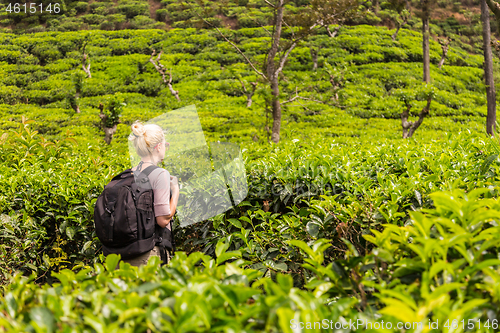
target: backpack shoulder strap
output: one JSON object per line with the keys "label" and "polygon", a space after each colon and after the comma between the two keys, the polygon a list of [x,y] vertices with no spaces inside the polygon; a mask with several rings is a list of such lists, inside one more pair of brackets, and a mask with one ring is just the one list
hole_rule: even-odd
{"label": "backpack shoulder strap", "polygon": [[128,169],[124,171],[112,178],[112,180],[117,180],[126,178],[132,176],[133,172],[131,169]]}
{"label": "backpack shoulder strap", "polygon": [[142,171],[143,174],[147,176],[149,176],[151,172],[158,168],[159,168],[159,167],[155,165],[152,165],[148,167]]}

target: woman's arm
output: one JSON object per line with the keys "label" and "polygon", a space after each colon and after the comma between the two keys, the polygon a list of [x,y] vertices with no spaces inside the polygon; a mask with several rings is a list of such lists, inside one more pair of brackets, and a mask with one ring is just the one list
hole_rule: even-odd
{"label": "woman's arm", "polygon": [[171,219],[175,214],[179,196],[179,188],[178,181],[177,177],[174,176],[170,176],[170,189],[171,193],[170,206],[170,210],[171,214],[169,215],[157,216],[156,219],[158,225],[163,228],[168,227],[169,227],[169,223]]}

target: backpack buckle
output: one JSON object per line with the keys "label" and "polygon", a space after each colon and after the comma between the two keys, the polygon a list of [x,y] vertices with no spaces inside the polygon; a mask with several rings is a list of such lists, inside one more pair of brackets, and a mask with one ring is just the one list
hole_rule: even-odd
{"label": "backpack buckle", "polygon": [[107,207],[105,209],[109,214],[113,214],[112,213]]}

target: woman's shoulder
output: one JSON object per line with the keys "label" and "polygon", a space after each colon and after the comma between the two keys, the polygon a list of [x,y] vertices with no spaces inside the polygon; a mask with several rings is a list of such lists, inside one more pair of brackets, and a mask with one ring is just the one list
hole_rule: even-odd
{"label": "woman's shoulder", "polygon": [[152,178],[158,178],[167,177],[167,178],[170,176],[169,171],[163,168],[159,167],[155,169],[151,172],[151,173],[149,177]]}

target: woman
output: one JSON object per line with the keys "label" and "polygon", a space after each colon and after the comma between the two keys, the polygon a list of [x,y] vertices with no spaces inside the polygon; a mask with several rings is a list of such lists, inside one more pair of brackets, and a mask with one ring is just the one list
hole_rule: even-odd
{"label": "woman", "polygon": [[[171,231],[172,222],[170,223],[175,213],[179,196],[179,187],[177,178],[170,175],[167,170],[158,167],[152,171],[148,177],[154,193],[154,201],[153,205],[156,222],[161,228],[166,228]],[[144,125],[137,120],[131,127],[132,131],[131,140],[137,153],[142,158],[137,166],[131,169],[134,171],[140,171],[152,165],[158,165],[164,159],[166,151],[170,146],[165,140],[164,134],[160,126],[153,124]],[[151,256],[160,256],[161,247],[155,246],[152,250],[132,259],[122,260],[136,266],[146,264],[148,260]],[[167,252],[167,261],[170,261],[171,254]]]}

